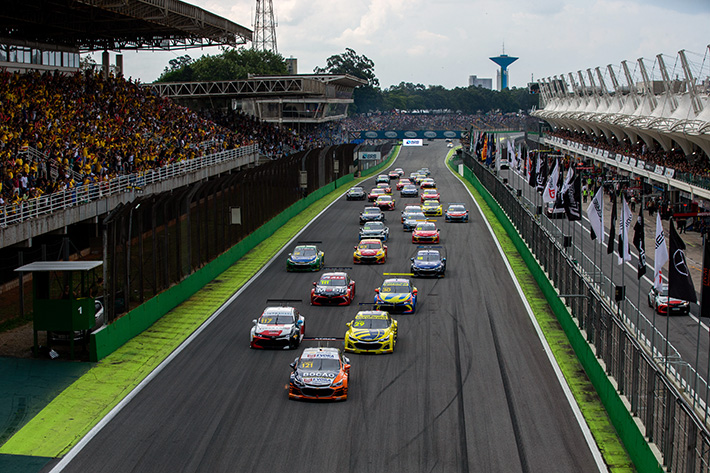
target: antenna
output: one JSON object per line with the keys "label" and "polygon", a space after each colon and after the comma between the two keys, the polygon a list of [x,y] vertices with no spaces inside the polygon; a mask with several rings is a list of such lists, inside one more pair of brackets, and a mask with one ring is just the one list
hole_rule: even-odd
{"label": "antenna", "polygon": [[277,25],[274,19],[273,4],[272,0],[256,0],[256,8],[254,26],[254,37],[252,47],[255,50],[271,51],[278,54],[276,39],[276,34],[275,29]]}

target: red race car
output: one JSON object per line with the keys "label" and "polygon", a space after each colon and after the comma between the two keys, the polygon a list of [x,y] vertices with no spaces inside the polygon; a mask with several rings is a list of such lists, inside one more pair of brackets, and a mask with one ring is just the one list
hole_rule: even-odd
{"label": "red race car", "polygon": [[353,301],[355,294],[355,281],[351,280],[348,274],[344,272],[329,272],[322,275],[319,281],[313,283],[314,287],[311,290],[311,305],[349,305]]}
{"label": "red race car", "polygon": [[419,222],[412,233],[412,243],[440,243],[440,238],[439,231],[436,227],[435,223],[426,221],[428,222]]}
{"label": "red race car", "polygon": [[385,195],[383,196],[379,196],[376,201],[374,205],[378,207],[382,210],[395,210],[395,201],[392,196]]}

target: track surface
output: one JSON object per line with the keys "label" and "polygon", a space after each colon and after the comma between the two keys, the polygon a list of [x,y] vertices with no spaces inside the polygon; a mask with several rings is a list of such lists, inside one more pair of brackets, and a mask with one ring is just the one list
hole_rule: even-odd
{"label": "track surface", "polygon": [[[302,299],[297,305],[306,318],[306,336],[344,336],[346,322],[351,320],[360,307],[310,307],[307,294],[319,273],[285,273],[285,256],[290,247],[148,385],[74,458],[64,471],[77,472],[236,472],[328,471],[351,472],[480,471],[535,472],[597,471],[593,457],[501,258],[493,240],[464,187],[444,167],[445,148],[441,142],[420,148],[404,148],[395,164],[407,173],[428,165],[445,202],[465,202],[472,216],[469,224],[448,224],[438,218],[448,262],[446,279],[415,279],[420,295],[416,314],[395,316],[399,322],[399,339],[394,354],[377,356],[349,355],[352,364],[349,399],[343,403],[321,404],[287,400],[288,366],[300,351],[258,351],[247,348],[251,323],[267,304],[267,299]],[[395,194],[398,209],[387,214],[391,234],[387,264],[376,266],[353,266],[352,249],[357,240],[358,214],[364,203],[339,200],[301,234],[299,240],[322,240],[328,266],[352,266],[349,272],[357,284],[356,302],[371,302],[374,288],[381,284],[384,272],[406,272],[415,249],[409,233],[403,233],[398,219],[405,202]]]}

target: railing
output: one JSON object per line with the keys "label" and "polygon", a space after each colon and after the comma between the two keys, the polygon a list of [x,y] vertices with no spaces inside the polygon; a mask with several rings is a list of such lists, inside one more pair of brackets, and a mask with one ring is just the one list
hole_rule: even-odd
{"label": "railing", "polygon": [[0,206],[0,227],[5,227],[50,214],[77,205],[103,199],[116,194],[141,189],[148,185],[194,172],[199,171],[208,167],[235,160],[243,159],[242,165],[252,164],[256,162],[256,145],[250,145],[193,159],[170,164],[157,169],[147,171],[142,173],[119,176],[108,181],[80,185],[66,190],[11,204]]}
{"label": "railing", "polygon": [[[629,400],[631,412],[641,420],[645,429],[645,437],[659,447],[667,472],[710,472],[710,432],[696,409],[702,410],[706,405],[687,380],[692,379],[692,366],[681,361],[674,350],[665,354],[650,344],[648,336],[638,337],[627,316],[615,306],[601,289],[603,282],[585,260],[567,251],[561,239],[559,230],[547,227],[543,222],[549,219],[539,217],[522,198],[478,161],[465,154],[464,161],[500,205],[534,255],[560,294],[576,295],[566,300],[588,342],[595,347],[597,358],[603,361],[608,375],[616,380],[619,392]],[[681,389],[691,396],[691,402],[681,393]]]}

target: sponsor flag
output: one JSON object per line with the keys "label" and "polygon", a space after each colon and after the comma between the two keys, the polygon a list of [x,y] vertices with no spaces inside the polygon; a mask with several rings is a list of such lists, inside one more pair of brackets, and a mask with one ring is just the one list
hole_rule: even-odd
{"label": "sponsor flag", "polygon": [[546,156],[538,155],[537,167],[536,172],[536,189],[538,193],[542,193],[546,186],[546,180],[548,176],[548,164]]}
{"label": "sponsor flag", "polygon": [[654,285],[659,292],[662,290],[662,282],[661,271],[663,266],[668,260],[668,251],[665,240],[665,236],[663,230],[660,217],[660,213],[657,214],[655,237],[654,271]]}
{"label": "sponsor flag", "polygon": [[555,203],[557,198],[559,174],[559,160],[556,160],[554,167],[547,181],[543,195],[543,204]]}
{"label": "sponsor flag", "polygon": [[633,217],[625,197],[621,197],[622,202],[621,215],[619,221],[618,258],[618,264],[623,264],[624,261],[631,261],[631,255],[629,249],[629,238],[628,240],[629,231]]}
{"label": "sponsor flag", "polygon": [[638,216],[637,221],[634,226],[634,233],[633,242],[639,254],[638,263],[638,273],[637,278],[640,280],[642,276],[644,276],[646,272],[645,236],[643,213],[643,209],[641,209]]}
{"label": "sponsor flag", "polygon": [[701,288],[700,317],[710,317],[710,245],[705,244],[704,249]]}
{"label": "sponsor flag", "polygon": [[594,197],[587,208],[587,215],[590,222],[590,235],[592,240],[595,240],[598,235],[603,244],[604,228],[603,194],[602,186],[597,191]]}
{"label": "sponsor flag", "polygon": [[612,201],[612,205],[610,227],[609,232],[609,236],[607,244],[607,254],[612,254],[614,250],[614,241],[616,237],[615,232],[616,232],[617,218],[617,198],[613,190],[611,195]]}
{"label": "sponsor flag", "polygon": [[674,221],[671,218],[669,227],[670,231],[670,259],[668,275],[669,298],[673,298],[691,302],[697,302],[697,297],[685,258],[685,244],[675,229]]}
{"label": "sponsor flag", "polygon": [[565,210],[565,213],[569,221],[577,221],[581,220],[581,214],[582,210],[581,205],[581,174],[574,172],[574,168],[570,165],[566,178],[565,183],[562,188],[561,193],[562,205]]}

